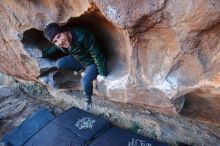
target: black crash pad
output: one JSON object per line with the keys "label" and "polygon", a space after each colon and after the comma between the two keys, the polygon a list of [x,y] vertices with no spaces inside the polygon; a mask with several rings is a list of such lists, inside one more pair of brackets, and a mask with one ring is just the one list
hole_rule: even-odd
{"label": "black crash pad", "polygon": [[16,128],[12,131],[6,134],[3,138],[2,142],[10,146],[20,146],[24,144],[27,141],[36,133],[42,128],[55,118],[55,117],[52,113],[48,112],[45,108],[42,107],[37,110],[37,111],[33,113],[24,121]]}
{"label": "black crash pad", "polygon": [[77,136],[68,130],[52,122],[50,123],[40,131],[26,143],[25,142],[24,146],[81,146],[84,144],[85,140]]}
{"label": "black crash pad", "polygon": [[62,146],[82,146],[90,142],[94,139],[102,134],[111,126],[110,122],[86,112],[74,107],[73,107],[59,116],[49,124],[45,127],[42,129],[25,144],[25,146]]}
{"label": "black crash pad", "polygon": [[115,127],[112,127],[101,136],[92,142],[89,146],[169,146],[166,144],[164,144],[154,140],[150,138],[144,137],[135,133],[130,132],[126,130]]}
{"label": "black crash pad", "polygon": [[112,125],[106,120],[81,110],[77,108],[71,108],[71,109],[67,111],[53,121],[55,123],[66,128],[67,129],[71,131],[78,136],[86,140],[90,140],[93,139],[101,134]]}

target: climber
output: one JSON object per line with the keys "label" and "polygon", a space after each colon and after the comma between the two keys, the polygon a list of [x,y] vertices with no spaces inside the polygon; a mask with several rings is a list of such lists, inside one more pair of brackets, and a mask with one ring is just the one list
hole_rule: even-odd
{"label": "climber", "polygon": [[91,32],[84,28],[75,27],[69,28],[65,28],[60,26],[56,23],[51,23],[44,29],[44,36],[51,42],[60,48],[64,53],[69,54],[57,60],[57,67],[60,69],[64,69],[76,71],[84,70],[84,74],[81,80],[81,85],[83,89],[83,95],[85,102],[84,109],[87,111],[91,110],[92,106],[92,101],[93,87],[92,83],[96,78],[98,82],[104,82],[105,78],[107,74],[107,66],[106,59],[103,52],[101,51],[99,46],[94,36]]}

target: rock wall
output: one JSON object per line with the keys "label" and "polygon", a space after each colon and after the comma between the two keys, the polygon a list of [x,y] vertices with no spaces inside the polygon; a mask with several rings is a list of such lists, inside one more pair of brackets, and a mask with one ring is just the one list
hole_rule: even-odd
{"label": "rock wall", "polygon": [[25,53],[22,43],[20,42],[24,31],[31,28],[42,29],[50,22],[55,21],[61,22],[66,20],[71,17],[76,17],[84,13],[88,9],[89,5],[87,0],[76,1],[78,0],[60,1],[53,2],[48,0],[42,1],[30,1],[26,0],[18,1],[12,1],[4,0],[0,2],[0,17],[1,21],[0,26],[0,42],[1,51],[0,55],[1,61],[0,69],[1,67],[1,72],[5,73],[25,79],[32,80],[36,80],[36,78],[39,74],[39,70],[36,62]]}
{"label": "rock wall", "polygon": [[[0,2],[0,24],[1,46],[0,58],[1,62],[0,71],[23,79],[32,80],[36,80],[40,69],[36,61],[27,54],[21,41],[24,32],[33,28],[39,30],[43,30],[48,23],[55,22],[64,24],[76,23],[90,27],[98,37],[105,51],[110,59],[108,63],[110,72],[104,84],[97,84],[97,94],[104,96],[113,101],[131,104],[166,113],[177,113],[182,109],[185,99],[184,95],[190,95],[195,93],[200,89],[207,89],[211,95],[214,90],[216,98],[208,99],[213,101],[211,107],[218,107],[219,86],[220,86],[219,78],[220,64],[219,58],[220,40],[220,4],[219,0],[195,0],[191,1],[173,0],[147,0],[132,1],[120,0],[116,1],[110,0],[89,0],[37,1],[12,1],[4,0]],[[186,98],[188,102],[192,99]]]}

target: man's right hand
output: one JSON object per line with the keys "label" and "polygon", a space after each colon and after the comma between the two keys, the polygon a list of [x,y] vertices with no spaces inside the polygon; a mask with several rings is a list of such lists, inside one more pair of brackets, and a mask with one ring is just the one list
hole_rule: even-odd
{"label": "man's right hand", "polygon": [[82,72],[80,73],[81,75],[82,78],[85,74],[85,72]]}
{"label": "man's right hand", "polygon": [[97,81],[101,83],[104,82],[106,77],[101,75],[98,75],[97,77]]}

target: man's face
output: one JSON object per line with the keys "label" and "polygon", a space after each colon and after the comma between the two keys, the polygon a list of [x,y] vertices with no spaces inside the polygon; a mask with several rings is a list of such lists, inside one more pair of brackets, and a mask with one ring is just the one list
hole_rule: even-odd
{"label": "man's face", "polygon": [[55,35],[54,39],[52,40],[52,44],[53,43],[58,46],[62,48],[69,48],[71,43],[69,42],[71,41],[70,37],[67,32],[63,32],[61,33],[57,33],[59,34]]}

